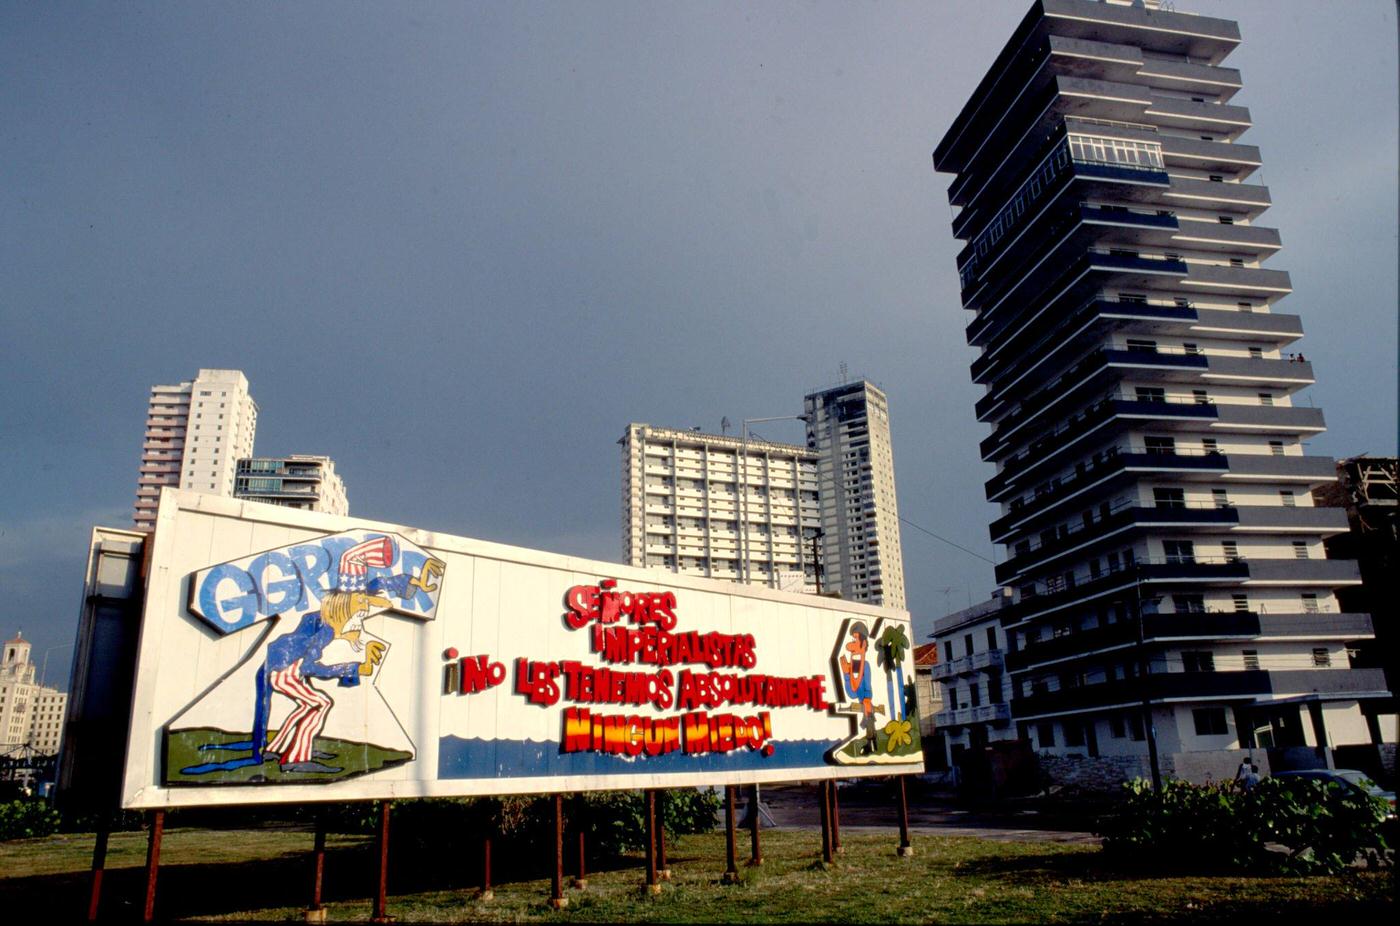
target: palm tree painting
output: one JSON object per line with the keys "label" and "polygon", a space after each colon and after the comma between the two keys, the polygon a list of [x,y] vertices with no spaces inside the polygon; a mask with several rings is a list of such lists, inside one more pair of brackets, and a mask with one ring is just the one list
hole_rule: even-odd
{"label": "palm tree painting", "polygon": [[[902,696],[905,688],[903,670],[903,661],[910,645],[910,642],[902,625],[887,625],[881,635],[879,645],[879,660],[886,673],[891,718],[895,718],[896,704],[898,708],[898,719],[904,719],[905,711],[903,696],[896,700],[895,695],[896,689]],[[894,685],[897,676],[898,688]]]}

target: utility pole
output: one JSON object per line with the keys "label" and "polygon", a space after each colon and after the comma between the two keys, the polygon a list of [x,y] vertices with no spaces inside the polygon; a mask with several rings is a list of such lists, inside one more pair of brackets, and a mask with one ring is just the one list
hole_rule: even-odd
{"label": "utility pole", "polygon": [[1139,666],[1139,683],[1142,696],[1142,719],[1149,752],[1149,759],[1154,791],[1160,793],[1162,784],[1159,756],[1148,681],[1149,671],[1149,662],[1145,640],[1144,602],[1141,591],[1143,575],[1140,565],[1134,564],[1133,581]]}

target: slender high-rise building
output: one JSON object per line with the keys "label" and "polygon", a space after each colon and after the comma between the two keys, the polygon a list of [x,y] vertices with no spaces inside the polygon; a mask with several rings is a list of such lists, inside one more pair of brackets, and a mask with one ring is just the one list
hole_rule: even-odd
{"label": "slender high-rise building", "polygon": [[887,396],[864,379],[808,394],[804,399],[808,447],[817,453],[825,587],[840,591],[844,599],[905,608],[905,590]]}
{"label": "slender high-rise building", "polygon": [[248,381],[239,370],[200,369],[194,381],[152,386],[148,408],[134,515],[136,529],[152,530],[161,487],[168,486],[227,496],[233,495],[237,460],[252,455],[258,408],[250,395]]}
{"label": "slender high-rise building", "polygon": [[980,349],[971,377],[987,389],[975,412],[992,429],[980,452],[997,470],[985,488],[1002,512],[990,534],[1009,554],[995,572],[1015,600],[997,613],[1006,635],[1012,718],[1022,736],[1049,755],[1138,756],[1184,776],[1229,773],[1247,749],[1368,745],[1382,737],[1376,717],[1388,695],[1380,669],[1350,669],[1350,643],[1373,636],[1369,615],[1340,612],[1334,590],[1359,582],[1356,563],[1326,559],[1322,540],[1347,528],[1342,512],[1312,506],[1311,489],[1335,478],[1332,459],[1308,454],[1304,442],[1324,429],[1322,411],[1293,398],[1313,382],[1313,368],[1293,346],[1302,333],[1299,317],[1277,311],[1291,287],[1288,273],[1263,266],[1280,248],[1279,232],[1261,223],[1271,194],[1251,177],[1261,165],[1259,149],[1239,141],[1251,123],[1249,110],[1234,102],[1242,77],[1221,63],[1241,40],[1235,22],[1160,9],[1155,1],[1037,0],[934,151],[934,168],[955,175],[949,190],[955,236],[967,243],[957,258],[969,343]]}

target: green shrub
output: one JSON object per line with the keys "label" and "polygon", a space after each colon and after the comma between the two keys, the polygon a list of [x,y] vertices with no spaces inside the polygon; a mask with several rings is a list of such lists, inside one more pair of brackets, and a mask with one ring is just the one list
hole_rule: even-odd
{"label": "green shrub", "polygon": [[43,799],[14,799],[0,804],[0,841],[47,836],[55,832],[58,828],[61,816]]}
{"label": "green shrub", "polygon": [[1292,874],[1339,872],[1359,858],[1373,865],[1386,862],[1389,856],[1382,826],[1387,810],[1384,802],[1337,784],[1309,780],[1268,778],[1248,791],[1231,782],[1201,785],[1170,779],[1157,792],[1142,778],[1125,783],[1126,799],[1122,806],[1102,822],[1103,851],[1122,864],[1192,870]]}

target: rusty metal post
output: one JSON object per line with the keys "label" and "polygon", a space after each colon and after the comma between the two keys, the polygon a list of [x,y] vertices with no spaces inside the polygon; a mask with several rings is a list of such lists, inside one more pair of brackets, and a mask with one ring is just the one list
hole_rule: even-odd
{"label": "rusty metal post", "polygon": [[819,783],[817,796],[819,805],[821,824],[821,853],[823,862],[829,864],[833,862],[831,831],[830,808],[830,801],[828,791],[828,783],[825,779]]}
{"label": "rusty metal post", "polygon": [[763,862],[760,835],[760,817],[761,819],[759,785],[755,783],[750,787],[750,822],[751,856],[748,864],[752,866],[761,866]]}
{"label": "rusty metal post", "polygon": [[582,814],[576,823],[577,829],[577,874],[574,880],[574,888],[582,890],[587,888],[588,884],[586,869],[586,852],[585,833],[582,820]]}
{"label": "rusty metal post", "polygon": [[908,808],[906,789],[906,775],[898,776],[900,827],[900,845],[897,853],[902,857],[910,857],[914,854],[909,835]]}
{"label": "rusty metal post", "polygon": [[656,829],[657,847],[657,863],[658,877],[662,880],[669,881],[672,875],[667,859],[665,822],[664,812],[666,804],[666,791],[657,791]]}
{"label": "rusty metal post", "polygon": [[492,836],[488,830],[482,840],[483,856],[482,887],[478,896],[479,900],[491,900],[494,896],[492,885]]}
{"label": "rusty metal post", "polygon": [[110,828],[110,816],[104,812],[100,817],[95,841],[92,861],[87,921],[95,922],[98,917]]}
{"label": "rusty metal post", "polygon": [[371,921],[375,923],[387,923],[393,921],[387,912],[387,883],[389,848],[391,801],[383,800],[380,804],[377,844],[378,852],[378,878],[374,906]]}
{"label": "rusty metal post", "polygon": [[315,918],[323,922],[324,916],[314,917],[309,915],[319,913],[323,908],[322,900],[326,851],[326,827],[323,813],[318,812],[316,816],[312,868],[312,893],[308,910],[308,921]]}
{"label": "rusty metal post", "polygon": [[834,855],[840,855],[843,851],[841,843],[840,826],[839,787],[838,781],[833,779],[830,783],[830,795],[832,838],[832,850]]}
{"label": "rusty metal post", "polygon": [[658,880],[656,849],[657,842],[656,833],[655,790],[647,789],[644,793],[644,811],[646,838],[646,870],[645,891],[650,894],[659,894],[661,890]]}
{"label": "rusty metal post", "polygon": [[143,922],[152,922],[154,918],[154,910],[159,863],[165,816],[165,810],[155,810],[150,812],[150,822],[148,838],[147,869],[145,897],[143,913]]}
{"label": "rusty metal post", "polygon": [[568,900],[563,893],[563,833],[564,829],[563,818],[562,795],[557,793],[553,796],[554,806],[554,864],[551,885],[550,905],[556,909],[562,909],[568,907]]}
{"label": "rusty metal post", "polygon": [[725,799],[727,868],[722,878],[723,883],[734,884],[740,881],[736,863],[736,850],[735,797],[736,787],[732,785],[725,785]]}

